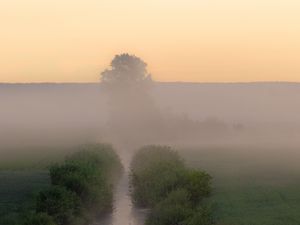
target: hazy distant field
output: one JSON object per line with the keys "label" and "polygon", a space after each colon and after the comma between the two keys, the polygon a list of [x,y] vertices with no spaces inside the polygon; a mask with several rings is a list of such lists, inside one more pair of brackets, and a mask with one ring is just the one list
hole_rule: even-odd
{"label": "hazy distant field", "polygon": [[240,148],[234,147],[232,148],[214,148],[194,149],[182,152],[188,163],[194,167],[199,167],[206,170],[213,176],[214,184],[214,191],[210,200],[215,213],[215,217],[220,225],[300,225],[300,166],[296,164],[299,159],[299,154],[295,154],[292,158],[293,150],[287,151],[281,151],[262,149]]}

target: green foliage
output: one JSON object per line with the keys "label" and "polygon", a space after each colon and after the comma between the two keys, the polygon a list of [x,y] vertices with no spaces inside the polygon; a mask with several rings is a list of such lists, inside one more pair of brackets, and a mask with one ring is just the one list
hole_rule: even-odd
{"label": "green foliage", "polygon": [[109,183],[113,182],[112,178],[121,171],[121,166],[120,161],[117,155],[114,151],[111,145],[99,144],[89,144],[81,146],[77,149],[77,152],[67,157],[63,165],[53,165],[50,169],[51,182],[55,185],[67,185],[68,181],[72,183],[70,180],[84,179],[90,183],[99,183],[106,179]]}
{"label": "green foliage", "polygon": [[209,196],[211,192],[211,176],[205,172],[197,170],[189,169],[187,170],[185,170],[185,171],[182,183],[184,187],[188,192],[190,196],[190,200],[195,204],[199,202],[205,197]]}
{"label": "green foliage", "polygon": [[105,212],[111,209],[113,198],[112,187],[116,179],[120,174],[122,167],[119,158],[110,145],[93,144],[80,146],[75,153],[71,155],[61,164],[55,164],[50,167],[50,178],[52,186],[45,190],[40,192],[36,200],[36,206],[35,210],[37,214],[32,215],[31,217],[26,219],[26,225],[43,223],[44,220],[46,224],[51,224],[52,220],[59,225],[79,225],[86,224],[97,215]]}
{"label": "green foliage", "polygon": [[173,190],[181,186],[180,181],[184,171],[175,166],[161,163],[162,164],[157,164],[152,168],[150,168],[138,174],[132,174],[132,184],[134,188],[133,198],[136,203],[141,206],[153,206],[158,202],[162,200]]}
{"label": "green foliage", "polygon": [[148,146],[142,147],[134,156],[132,160],[131,167],[132,171],[135,173],[143,172],[145,170],[153,168],[156,164],[162,164],[160,163],[171,165],[178,167],[184,167],[184,163],[183,161],[179,156],[177,152],[173,150],[168,146],[162,146],[150,145]]}
{"label": "green foliage", "polygon": [[146,146],[136,153],[131,164],[131,184],[133,188],[132,196],[135,203],[140,206],[146,207],[150,207],[152,210],[149,217],[146,222],[147,225],[160,225],[181,224],[188,225],[193,224],[208,225],[212,218],[210,214],[206,214],[200,210],[194,210],[202,203],[202,199],[208,196],[211,191],[211,176],[202,171],[193,170],[186,167],[183,161],[176,152],[169,147],[161,146]]}
{"label": "green foliage", "polygon": [[[85,168],[93,169],[97,167],[98,169],[102,171],[102,174],[106,176],[105,178],[109,180],[107,181],[113,181],[109,179],[111,179],[111,175],[115,173],[119,173],[122,168],[119,157],[118,156],[111,145],[107,144],[88,144],[78,147],[77,152],[66,158],[66,163],[75,163],[86,166]],[[91,175],[91,173],[89,173],[85,175]]]}
{"label": "green foliage", "polygon": [[85,199],[89,193],[90,187],[95,185],[100,187],[104,185],[105,181],[103,176],[102,171],[100,171],[98,167],[90,163],[86,163],[75,161],[70,162],[66,161],[64,165],[58,166],[60,165],[55,165],[50,168],[50,172],[51,182],[54,185],[58,185],[66,187],[67,189],[76,193],[81,199]]}
{"label": "green foliage", "polygon": [[186,168],[183,161],[176,152],[169,147],[163,146],[146,146],[139,151],[134,157],[131,166],[131,183],[133,187],[133,194],[132,192],[133,199],[137,205],[149,207],[153,206],[158,202],[162,200],[171,192],[179,188],[185,188],[188,192],[190,196],[190,200],[195,203],[197,203],[203,198],[208,196],[211,191],[211,177],[205,172]]}
{"label": "green foliage", "polygon": [[46,213],[54,218],[57,224],[61,225],[70,224],[73,218],[79,215],[80,204],[79,199],[74,192],[69,191],[63,187],[59,186],[52,186],[47,190],[40,192],[39,197],[38,195],[37,202],[36,211]]}
{"label": "green foliage", "polygon": [[185,220],[193,215],[192,205],[190,204],[189,199],[189,194],[186,190],[182,189],[179,189],[172,192],[162,201],[155,205],[146,222],[147,225],[155,225],[178,224],[182,224]]}
{"label": "green foliage", "polygon": [[185,224],[190,225],[213,225],[214,223],[212,213],[210,208],[206,207],[198,207],[196,211],[191,218],[188,219],[185,223]]}
{"label": "green foliage", "polygon": [[118,157],[110,145],[89,144],[89,145],[80,146],[79,151],[68,157],[65,161],[63,165],[53,165],[50,169],[50,174],[52,185],[60,185],[77,194],[85,208],[85,211],[90,211],[96,207],[98,212],[105,211],[112,208],[112,189],[111,187],[114,182],[114,177],[121,172],[121,165]]}
{"label": "green foliage", "polygon": [[58,166],[60,165],[54,165],[50,168],[50,172],[51,182],[54,185],[59,185],[64,186],[68,189],[73,191],[77,194],[82,196],[82,194],[86,188],[86,175],[85,177],[82,170],[86,168],[82,168],[78,165],[74,164],[65,164],[65,165]]}
{"label": "green foliage", "polygon": [[45,213],[35,213],[37,214],[32,214],[26,217],[25,221],[24,221],[23,225],[56,225],[53,218],[47,214]]}
{"label": "green foliage", "polygon": [[140,206],[154,206],[158,202],[165,198],[168,194],[168,193],[177,188],[181,185],[181,179],[183,176],[184,170],[184,166],[183,162],[180,158],[176,152],[172,151],[169,147],[161,146],[146,146],[139,151],[134,157],[131,166],[132,173],[131,174],[131,183],[134,188],[133,191],[132,196],[135,203]]}

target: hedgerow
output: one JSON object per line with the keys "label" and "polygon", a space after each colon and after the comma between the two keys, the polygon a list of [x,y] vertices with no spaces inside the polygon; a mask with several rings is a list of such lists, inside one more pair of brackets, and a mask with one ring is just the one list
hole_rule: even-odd
{"label": "hedgerow", "polygon": [[75,153],[66,158],[62,164],[55,164],[50,167],[50,176],[52,186],[47,190],[40,192],[36,201],[36,215],[26,220],[24,225],[37,225],[34,221],[51,218],[48,223],[59,225],[78,225],[87,224],[95,217],[112,209],[113,195],[113,186],[117,177],[121,174],[122,168],[119,158],[110,145],[98,144],[91,144],[80,146]]}
{"label": "hedgerow", "polygon": [[132,188],[132,197],[133,201],[137,206],[151,208],[150,213],[146,221],[146,225],[172,225],[176,224],[187,225],[209,225],[213,223],[210,211],[204,204],[202,200],[210,195],[211,191],[211,176],[204,171],[194,170],[186,167],[183,160],[180,157],[177,152],[166,146],[147,146],[140,149],[135,155],[132,161],[131,168],[131,177],[130,181]]}

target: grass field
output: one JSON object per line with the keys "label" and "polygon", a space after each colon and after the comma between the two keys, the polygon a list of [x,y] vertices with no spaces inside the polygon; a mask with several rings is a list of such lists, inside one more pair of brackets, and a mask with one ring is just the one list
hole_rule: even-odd
{"label": "grass field", "polygon": [[[34,208],[35,201],[35,195],[41,190],[50,185],[50,181],[48,173],[48,167],[52,162],[61,162],[68,151],[58,151],[61,149],[40,147],[31,147],[29,148],[24,148],[0,149],[1,158],[0,159],[0,225],[19,225],[21,217],[29,211]],[[51,151],[47,151],[45,150],[51,149]]]}
{"label": "grass field", "polygon": [[[267,149],[262,148],[236,147],[231,148],[223,147],[190,148],[180,152],[190,166],[200,168],[205,170],[211,174],[213,178],[213,193],[209,200],[213,208],[216,220],[218,225],[300,225],[300,155],[296,149],[291,149],[277,150],[273,148]],[[46,170],[42,169],[52,161],[61,160],[62,155],[54,155],[50,157],[40,156],[30,157],[27,155],[28,160],[24,160],[25,157],[19,157],[17,161],[4,161],[0,166],[0,206],[0,225],[18,225],[18,221],[19,212],[32,208],[34,203],[31,201],[33,195],[49,185],[49,178]],[[40,160],[44,158],[48,160]]]}
{"label": "grass field", "polygon": [[48,186],[50,182],[47,171],[0,171],[0,225],[18,224],[19,217],[21,216],[22,212],[25,212],[33,208],[35,203],[33,198],[36,193],[41,190]]}
{"label": "grass field", "polygon": [[218,225],[300,225],[300,174],[299,155],[280,151],[275,151],[263,149],[239,149],[203,148],[201,149],[192,149],[181,152],[189,165],[207,170],[213,177],[213,182],[214,190],[210,200],[215,216]]}

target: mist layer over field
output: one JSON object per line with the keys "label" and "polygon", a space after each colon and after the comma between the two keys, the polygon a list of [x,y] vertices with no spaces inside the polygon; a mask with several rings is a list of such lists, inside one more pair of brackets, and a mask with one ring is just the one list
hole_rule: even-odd
{"label": "mist layer over field", "polygon": [[[220,141],[233,142],[243,142],[249,140],[253,144],[253,138],[256,142],[294,145],[298,146],[300,130],[300,108],[297,103],[300,99],[300,85],[295,83],[259,83],[237,84],[204,84],[182,83],[155,83],[151,89],[151,100],[155,105],[155,109],[147,103],[136,104],[139,111],[138,118],[134,118],[129,126],[124,128],[129,132],[135,123],[134,119],[148,118],[156,113],[150,111],[157,110],[165,120],[176,121],[172,123],[178,129],[170,129],[157,140],[161,142],[175,141],[181,143],[215,143]],[[47,142],[64,143],[78,141],[85,141],[96,138],[104,139],[107,135],[108,119],[111,112],[111,105],[108,101],[103,87],[99,84],[0,84],[0,102],[1,150],[4,150],[5,146],[14,146]],[[132,107],[137,99],[133,94],[118,105],[121,117],[126,118],[125,111],[121,108]],[[205,134],[191,132],[189,135],[181,134],[179,130],[194,130],[194,123],[203,123],[198,126],[203,128]],[[146,126],[140,134],[148,132]],[[147,113],[152,115],[143,115],[142,112]]]}

